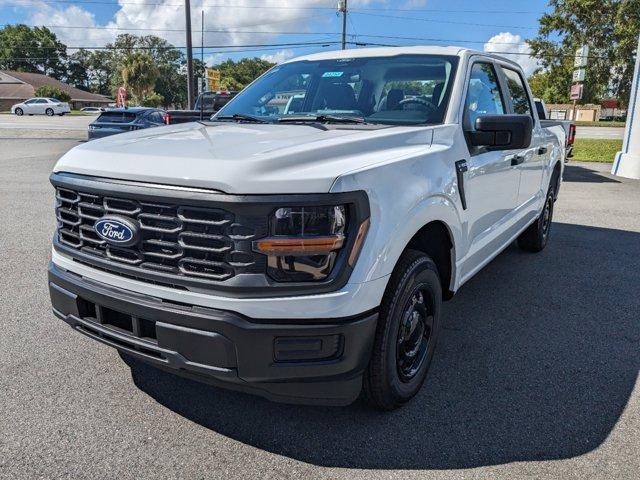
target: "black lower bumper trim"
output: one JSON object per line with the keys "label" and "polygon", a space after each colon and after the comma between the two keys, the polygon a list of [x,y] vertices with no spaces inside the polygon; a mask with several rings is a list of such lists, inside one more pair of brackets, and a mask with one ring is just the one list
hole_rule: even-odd
{"label": "black lower bumper trim", "polygon": [[94,282],[50,264],[49,269],[49,287],[54,313],[79,332],[159,368],[208,383],[263,396],[272,400],[290,403],[345,405],[356,399],[360,392],[363,372],[368,363],[377,321],[377,313],[370,313],[358,318],[324,320],[320,322],[297,321],[270,323],[264,320],[254,321],[236,313],[199,307],[166,303],[159,299]]}

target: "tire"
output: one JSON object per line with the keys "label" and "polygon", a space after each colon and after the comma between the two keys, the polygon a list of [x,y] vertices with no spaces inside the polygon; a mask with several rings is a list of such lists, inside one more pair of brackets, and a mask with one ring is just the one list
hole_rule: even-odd
{"label": "tire", "polygon": [[517,239],[518,246],[525,251],[535,253],[542,251],[545,247],[548,241],[549,236],[552,223],[553,213],[555,201],[555,180],[552,179],[551,184],[548,190],[543,210],[540,215]]}
{"label": "tire", "polygon": [[22,109],[20,108],[16,108],[14,112],[16,116],[22,116],[24,113]]}
{"label": "tire", "polygon": [[416,250],[406,250],[401,257],[391,277],[383,298],[370,362],[365,373],[363,383],[363,396],[368,403],[375,408],[383,410],[392,410],[401,406],[415,396],[422,387],[432,360],[440,325],[440,316],[442,301],[442,290],[436,264],[426,255]]}
{"label": "tire", "polygon": [[53,109],[49,108],[48,108],[45,110],[45,114],[48,116],[53,116],[54,114],[54,113]]}

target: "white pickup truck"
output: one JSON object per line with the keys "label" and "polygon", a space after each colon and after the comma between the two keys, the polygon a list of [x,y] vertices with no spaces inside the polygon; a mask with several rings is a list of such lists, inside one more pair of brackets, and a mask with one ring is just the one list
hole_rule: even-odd
{"label": "white pickup truck", "polygon": [[[72,149],[59,160],[50,179],[55,188],[57,226],[48,276],[54,314],[78,331],[138,359],[192,378],[286,402],[346,405],[361,394],[375,407],[392,410],[412,398],[421,388],[430,365],[441,324],[443,301],[451,298],[459,288],[514,240],[527,252],[540,252],[548,241],[554,205],[562,179],[565,139],[541,127],[524,75],[518,65],[501,57],[454,47],[411,47],[356,50],[315,54],[278,65],[259,78],[208,121],[133,132],[90,142]],[[297,96],[295,113],[283,111],[292,95]]]}

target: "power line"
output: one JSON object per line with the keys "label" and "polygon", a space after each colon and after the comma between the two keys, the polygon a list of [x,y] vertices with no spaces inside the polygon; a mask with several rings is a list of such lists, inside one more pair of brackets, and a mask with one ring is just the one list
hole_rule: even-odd
{"label": "power line", "polygon": [[[509,14],[543,14],[545,11],[501,10],[455,9],[451,8],[443,9],[430,8],[426,9],[412,8],[393,8],[393,9],[381,7],[357,7],[350,9],[355,12],[387,12],[392,11],[396,12],[421,13],[448,13],[452,14],[461,13]],[[91,5],[89,4],[118,6],[127,5],[164,6],[172,6],[183,7],[183,4],[179,3],[147,2],[131,2],[121,1],[115,2],[103,0],[9,0],[4,3],[17,5],[28,4],[78,4]],[[204,1],[198,6],[209,7],[255,9],[290,10],[318,10],[335,11],[335,6],[305,6],[303,5],[293,6],[230,4],[218,3],[208,3]]]}
{"label": "power line", "polygon": [[391,15],[373,13],[355,12],[355,14],[377,17],[416,21],[444,24],[476,26],[500,28],[526,29],[533,30],[537,30],[537,27],[525,27],[512,25],[487,24],[472,22],[464,22],[440,20],[421,18],[417,18],[405,16]]}

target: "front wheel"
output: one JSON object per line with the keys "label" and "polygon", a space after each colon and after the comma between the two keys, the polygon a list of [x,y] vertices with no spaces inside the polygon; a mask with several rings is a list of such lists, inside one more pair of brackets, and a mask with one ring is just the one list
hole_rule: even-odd
{"label": "front wheel", "polygon": [[54,114],[54,113],[53,109],[49,108],[47,108],[45,112],[46,115],[49,116],[53,116]]}
{"label": "front wheel", "polygon": [[24,112],[23,111],[21,108],[16,108],[14,112],[16,116],[22,116]]}
{"label": "front wheel", "polygon": [[392,410],[401,406],[417,394],[423,384],[432,360],[439,330],[442,299],[442,291],[437,267],[429,257],[421,252],[407,249],[402,255],[392,275],[382,300],[371,360],[364,377],[363,392],[368,403],[377,408],[385,410]]}
{"label": "front wheel", "polygon": [[552,181],[545,199],[543,210],[537,220],[526,229],[517,239],[518,246],[525,251],[536,253],[542,251],[545,247],[548,241],[552,222],[555,200],[554,182]]}

